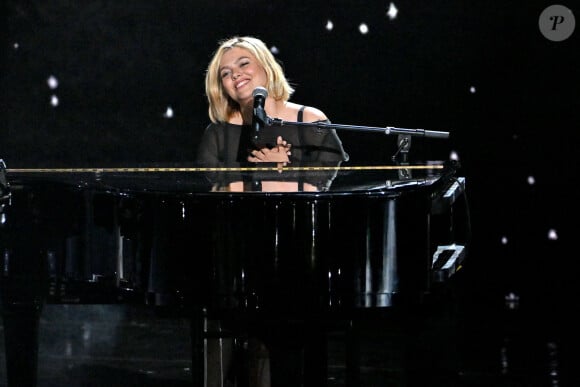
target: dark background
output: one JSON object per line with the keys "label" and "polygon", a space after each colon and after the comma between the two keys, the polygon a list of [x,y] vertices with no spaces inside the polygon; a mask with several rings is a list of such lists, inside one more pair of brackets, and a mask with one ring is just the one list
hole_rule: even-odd
{"label": "dark background", "polygon": [[[512,290],[525,302],[570,313],[568,302],[577,296],[578,224],[577,152],[580,99],[579,26],[568,40],[553,43],[542,35],[537,24],[540,14],[552,2],[540,1],[467,2],[462,0],[438,2],[413,0],[394,3],[400,12],[394,20],[387,18],[388,1],[178,1],[156,0],[124,1],[86,0],[12,1],[3,2],[2,16],[0,156],[9,168],[134,166],[143,165],[192,165],[198,140],[208,122],[203,73],[219,39],[237,35],[251,34],[278,48],[278,56],[297,90],[292,101],[321,108],[334,123],[383,127],[388,126],[450,131],[451,139],[412,145],[418,157],[448,158],[451,151],[457,152],[466,181],[472,218],[473,244],[466,266],[466,284],[475,297],[484,296],[499,301]],[[394,151],[394,139],[380,134],[340,132],[353,163],[388,160]],[[574,11],[578,25],[580,12],[577,1],[561,3]],[[52,75],[59,81],[57,89],[50,89],[46,81]],[[366,22],[370,32],[361,35],[358,26]],[[57,107],[50,104],[52,94],[60,99]],[[549,230],[555,230],[556,239],[548,239]],[[169,106],[174,117],[164,116]],[[329,20],[333,23],[332,31],[325,28]]]}

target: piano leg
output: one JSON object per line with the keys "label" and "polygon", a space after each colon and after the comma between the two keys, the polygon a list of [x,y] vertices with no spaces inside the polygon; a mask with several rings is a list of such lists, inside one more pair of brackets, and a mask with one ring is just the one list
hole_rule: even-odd
{"label": "piano leg", "polygon": [[346,356],[345,362],[346,374],[346,386],[360,386],[360,337],[356,320],[351,320],[346,328],[345,334]]}
{"label": "piano leg", "polygon": [[45,302],[45,296],[48,285],[48,276],[46,270],[46,253],[35,244],[28,241],[25,237],[14,250],[5,249],[0,256],[0,310],[3,321],[4,329],[7,380],[7,387],[35,387],[37,384],[40,316]]}
{"label": "piano leg", "polygon": [[298,323],[279,322],[271,326],[267,323],[263,325],[257,333],[261,333],[260,337],[268,351],[271,387],[286,387],[295,386],[312,387],[327,386],[328,362],[327,339],[325,328],[316,322],[309,321]]}
{"label": "piano leg", "polygon": [[232,325],[218,319],[208,319],[204,312],[191,316],[192,352],[192,372],[194,386],[221,387],[234,384],[240,387],[284,387],[289,386],[318,387],[327,385],[328,369],[327,339],[325,330],[317,324],[289,324],[285,323],[273,324],[261,324],[252,327],[247,331],[236,326],[233,330],[226,328]]}
{"label": "piano leg", "polygon": [[2,299],[2,314],[4,327],[5,349],[7,377],[7,387],[33,387],[37,385],[38,349],[39,320],[42,307],[41,304],[11,304]]}
{"label": "piano leg", "polygon": [[303,361],[304,367],[304,386],[307,387],[324,386],[327,384],[328,372],[328,362],[327,339],[324,332],[314,332],[314,334],[307,338],[307,340],[304,345],[304,357]]}
{"label": "piano leg", "polygon": [[249,376],[245,366],[247,362],[246,357],[247,340],[243,337],[236,337],[231,331],[224,329],[220,320],[210,319],[203,312],[191,319],[192,337],[192,369],[194,386],[213,387],[222,387],[233,385],[244,387],[248,385]]}
{"label": "piano leg", "polygon": [[196,309],[190,317],[192,351],[192,367],[191,369],[193,385],[207,387],[206,378],[205,334],[207,322],[207,317],[204,310]]}

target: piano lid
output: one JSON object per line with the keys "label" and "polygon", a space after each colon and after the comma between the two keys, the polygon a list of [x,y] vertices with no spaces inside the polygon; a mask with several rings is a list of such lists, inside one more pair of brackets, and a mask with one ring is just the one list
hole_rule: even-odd
{"label": "piano lid", "polygon": [[44,183],[62,184],[80,188],[122,192],[197,193],[222,192],[327,192],[342,193],[394,191],[411,187],[430,186],[443,177],[454,175],[458,166],[453,162],[434,161],[426,163],[402,165],[392,164],[368,165],[345,165],[293,164],[284,165],[271,163],[225,165],[216,167],[198,166],[170,167],[156,166],[89,168],[5,168],[3,172],[9,185]]}

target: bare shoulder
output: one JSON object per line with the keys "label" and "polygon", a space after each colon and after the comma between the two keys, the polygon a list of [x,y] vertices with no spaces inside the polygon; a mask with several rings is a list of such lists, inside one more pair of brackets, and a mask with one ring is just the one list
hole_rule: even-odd
{"label": "bare shoulder", "polygon": [[[305,106],[303,114],[303,121],[307,122],[311,122],[324,120],[328,119],[324,112],[317,108],[310,106]],[[295,116],[297,115],[299,110],[303,105],[291,102],[288,102],[286,106],[293,114]]]}

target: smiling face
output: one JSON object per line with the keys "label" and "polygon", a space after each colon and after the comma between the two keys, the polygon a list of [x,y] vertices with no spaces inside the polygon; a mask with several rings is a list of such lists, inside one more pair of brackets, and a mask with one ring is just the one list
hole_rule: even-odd
{"label": "smiling face", "polygon": [[240,106],[253,103],[253,90],[257,87],[267,87],[268,81],[266,71],[252,53],[243,48],[237,47],[233,47],[225,52],[220,60],[219,69],[219,74],[223,88],[230,98],[240,104]]}

